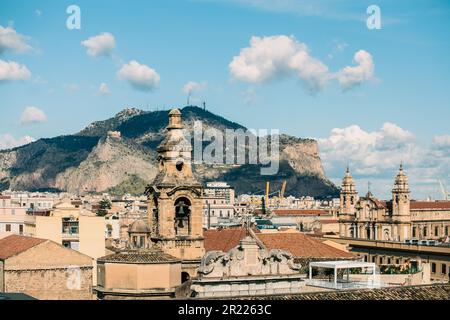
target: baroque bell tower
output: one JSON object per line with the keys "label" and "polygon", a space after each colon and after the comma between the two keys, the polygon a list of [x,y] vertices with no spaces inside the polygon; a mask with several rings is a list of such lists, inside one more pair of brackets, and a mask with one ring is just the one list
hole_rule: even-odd
{"label": "baroque bell tower", "polygon": [[408,183],[408,179],[403,169],[403,164],[400,164],[399,170],[395,178],[394,186],[392,190],[392,219],[395,223],[394,228],[394,232],[393,236],[395,240],[402,241],[409,238],[411,233],[410,195],[410,192]]}
{"label": "baroque bell tower", "polygon": [[152,245],[161,249],[167,253],[179,258],[185,263],[191,261],[195,266],[195,261],[202,258],[205,252],[203,239],[202,186],[195,177],[192,171],[191,154],[192,148],[190,142],[184,137],[181,113],[178,109],[172,109],[169,113],[169,123],[166,128],[167,132],[165,138],[157,148],[159,172],[152,183],[147,187],[146,192],[148,199],[148,224],[151,230],[151,239]]}
{"label": "baroque bell tower", "polygon": [[358,192],[357,194],[355,183],[350,173],[348,165],[342,182],[342,185],[340,195],[340,206],[339,215],[340,237],[357,237],[357,227],[354,220],[356,212],[355,209],[358,199]]}
{"label": "baroque bell tower", "polygon": [[400,164],[399,170],[395,178],[394,186],[392,190],[392,214],[395,216],[409,216],[410,212],[410,192],[408,184],[408,179],[403,169],[403,164]]}

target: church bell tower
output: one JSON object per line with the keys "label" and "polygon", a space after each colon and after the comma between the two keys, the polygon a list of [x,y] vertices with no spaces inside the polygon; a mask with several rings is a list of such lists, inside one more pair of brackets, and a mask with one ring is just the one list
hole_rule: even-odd
{"label": "church bell tower", "polygon": [[159,172],[152,183],[147,187],[146,192],[148,199],[148,224],[151,230],[151,241],[154,247],[158,247],[167,253],[179,258],[183,261],[198,260],[202,258],[205,253],[203,239],[202,186],[195,177],[192,171],[191,154],[192,148],[190,142],[184,137],[181,113],[178,109],[172,109],[169,113],[169,123],[166,129],[166,137],[157,148]]}
{"label": "church bell tower", "polygon": [[355,183],[350,173],[348,165],[342,182],[342,185],[340,195],[339,223],[339,232],[341,237],[357,237],[357,227],[354,220],[356,216],[355,206],[356,206],[358,199],[358,192],[357,194]]}
{"label": "church bell tower", "polygon": [[399,170],[395,178],[394,186],[392,190],[392,212],[393,216],[410,216],[410,192],[408,184],[408,179],[403,169],[403,164],[400,164]]}
{"label": "church bell tower", "polygon": [[398,241],[403,241],[410,238],[411,232],[410,196],[410,192],[408,184],[408,179],[403,169],[403,164],[400,164],[399,170],[395,178],[394,186],[392,190],[392,219],[395,223],[393,233],[393,238]]}

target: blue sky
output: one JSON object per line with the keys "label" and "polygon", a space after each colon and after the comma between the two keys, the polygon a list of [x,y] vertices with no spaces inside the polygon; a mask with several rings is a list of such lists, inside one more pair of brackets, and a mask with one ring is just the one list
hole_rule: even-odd
{"label": "blue sky", "polygon": [[[42,138],[77,132],[92,121],[106,119],[128,106],[151,110],[185,105],[187,94],[181,89],[190,81],[195,82],[191,102],[198,103],[205,101],[209,110],[251,128],[277,128],[286,133],[301,137],[318,138],[327,175],[338,183],[348,161],[361,191],[365,193],[367,181],[372,181],[373,190],[383,197],[387,197],[399,162],[404,160],[415,197],[439,196],[436,179],[441,179],[450,186],[449,152],[450,144],[450,67],[449,56],[450,5],[448,1],[352,1],[239,0],[121,1],[52,1],[0,0],[0,26],[14,31],[26,48],[0,42],[0,59],[4,64],[14,62],[25,67],[30,73],[21,80],[0,80],[0,147],[6,148],[28,141],[22,137]],[[230,67],[234,57],[240,57],[247,67],[259,67],[282,51],[274,46],[279,39],[301,53],[308,52],[308,65],[326,67],[327,71],[317,76],[303,65],[294,67],[289,63],[281,63],[265,77],[245,74],[250,68]],[[112,34],[115,45],[104,55],[92,56],[81,42],[104,33]],[[348,86],[340,77],[346,67],[356,68],[355,55],[361,49],[370,60],[371,70],[352,69],[360,76]],[[67,8],[72,3],[81,8],[81,30],[66,29]],[[375,3],[381,10],[381,30],[368,30],[366,8]],[[153,71],[158,75],[159,81],[149,75],[143,87],[136,88],[136,82],[143,79],[133,78],[131,60],[146,72]],[[257,37],[267,45],[258,61],[251,61],[252,53],[261,53],[262,44],[250,45],[251,37]],[[305,82],[327,79],[319,89],[307,90]],[[103,82],[109,93],[101,94],[98,89]],[[38,109],[38,113],[27,110],[30,106]],[[31,113],[31,118],[23,117],[26,110]],[[245,48],[249,49],[248,56],[242,53]]]}

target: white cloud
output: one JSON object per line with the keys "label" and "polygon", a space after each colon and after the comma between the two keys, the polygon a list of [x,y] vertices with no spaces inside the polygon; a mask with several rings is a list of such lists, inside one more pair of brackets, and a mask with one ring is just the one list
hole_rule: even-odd
{"label": "white cloud", "polygon": [[36,107],[32,106],[27,106],[24,110],[21,116],[20,121],[21,125],[36,123],[41,123],[47,121],[47,118],[44,112],[40,109]]}
{"label": "white cloud", "polygon": [[131,60],[128,64],[124,64],[118,72],[118,76],[120,79],[128,81],[135,89],[143,91],[149,91],[153,89],[158,85],[160,81],[160,77],[158,73],[153,69],[149,67],[134,60]]}
{"label": "white cloud", "polygon": [[98,91],[100,95],[106,95],[110,93],[109,87],[108,87],[106,83],[101,83]]}
{"label": "white cloud", "polygon": [[42,17],[42,11],[38,9],[36,9],[35,12],[36,16],[40,17],[41,15]]}
{"label": "white cloud", "polygon": [[6,51],[10,51],[22,53],[33,48],[25,41],[29,38],[25,36],[18,33],[14,30],[12,26],[4,27],[0,26],[0,54]]}
{"label": "white cloud", "polygon": [[344,89],[348,89],[361,84],[365,82],[373,79],[374,75],[374,66],[373,59],[370,53],[364,50],[360,50],[354,54],[354,62],[358,65],[353,67],[349,66],[344,68],[338,73],[337,77],[339,82]]}
{"label": "white cloud", "polygon": [[31,73],[26,66],[13,61],[5,61],[0,59],[0,82],[4,81],[25,80],[29,79],[31,77]]}
{"label": "white cloud", "polygon": [[296,76],[300,79],[307,90],[312,93],[319,91],[325,87],[329,80],[338,78],[340,84],[345,88],[349,88],[368,80],[373,76],[374,65],[370,54],[365,51],[360,50],[355,55],[355,60],[359,66],[351,67],[347,67],[340,71],[337,75],[329,72],[328,67],[320,60],[311,56],[308,49],[307,45],[296,40],[293,36],[277,35],[278,36],[260,37],[252,37],[250,41],[250,46],[242,49],[239,55],[234,57],[229,65],[230,72],[233,77],[238,80],[253,83],[259,83],[268,81],[283,77]]}
{"label": "white cloud", "polygon": [[433,143],[436,147],[441,148],[449,148],[450,150],[450,135],[442,135],[440,136],[435,136],[433,140]]}
{"label": "white cloud", "polygon": [[111,54],[116,45],[114,36],[110,33],[103,33],[96,36],[91,37],[88,39],[81,42],[82,45],[87,48],[87,53],[91,56],[97,57],[100,56],[107,56]]}
{"label": "white cloud", "polygon": [[182,91],[187,94],[190,94],[196,91],[199,91],[205,88],[207,84],[203,82],[204,83],[200,83],[193,81],[189,81],[183,86]]}
{"label": "white cloud", "polygon": [[36,140],[32,137],[28,135],[19,138],[15,138],[12,134],[7,133],[5,134],[0,135],[0,150],[13,148],[30,143],[31,142],[35,141]]}
{"label": "white cloud", "polygon": [[317,138],[324,167],[329,177],[340,186],[345,166],[349,164],[353,175],[356,180],[359,191],[363,193],[367,191],[367,182],[372,181],[372,190],[380,197],[388,198],[399,163],[404,162],[408,174],[413,195],[418,198],[425,198],[429,195],[436,198],[440,197],[435,192],[438,178],[445,180],[450,178],[450,135],[437,136],[429,143],[419,143],[414,134],[392,123],[387,122],[379,130],[371,131],[366,131],[356,124],[343,128],[332,129],[330,135],[326,138]]}
{"label": "white cloud", "polygon": [[418,160],[417,156],[420,151],[416,144],[414,135],[408,131],[403,129],[392,123],[385,123],[380,130],[371,132],[364,131],[360,126],[354,125],[344,128],[338,128],[332,129],[330,136],[324,139],[318,139],[319,144],[323,159],[328,165],[344,164],[349,162],[355,165],[355,171],[362,175],[372,175],[377,173],[381,173],[387,168],[395,168],[402,161],[413,163]]}

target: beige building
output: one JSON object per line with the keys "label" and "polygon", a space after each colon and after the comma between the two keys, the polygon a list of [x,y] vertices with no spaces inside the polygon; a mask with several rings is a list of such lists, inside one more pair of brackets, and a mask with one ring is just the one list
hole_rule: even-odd
{"label": "beige building", "polygon": [[208,182],[203,191],[203,208],[204,212],[203,227],[208,229],[211,227],[219,225],[222,222],[227,222],[234,218],[235,214],[235,190],[225,182]]}
{"label": "beige building", "polygon": [[50,299],[54,300],[77,299],[83,300],[92,299],[92,280],[93,260],[89,257],[76,251],[66,248],[50,240],[14,235],[10,235],[0,240],[0,291],[8,293],[24,293],[38,299]]}
{"label": "beige building", "polygon": [[339,221],[340,237],[389,241],[397,241],[442,240],[449,235],[450,221],[450,201],[415,201],[410,199],[410,192],[408,184],[408,179],[401,164],[398,174],[395,179],[392,191],[392,199],[387,201],[378,200],[370,191],[363,197],[359,197],[352,177],[348,168],[343,179],[340,200]]}
{"label": "beige building", "polygon": [[105,255],[105,218],[96,216],[95,214],[67,201],[63,201],[55,206],[50,216],[31,216],[25,225],[25,230],[24,234],[40,238],[51,240],[64,246],[78,251],[91,257],[96,259]]}
{"label": "beige building", "polygon": [[97,264],[97,285],[94,289],[97,295],[98,299],[112,300],[117,299],[155,299],[174,298],[176,295],[176,289],[181,283],[181,265],[180,260],[159,250],[149,249],[140,249],[138,250],[126,250],[98,259]]}

